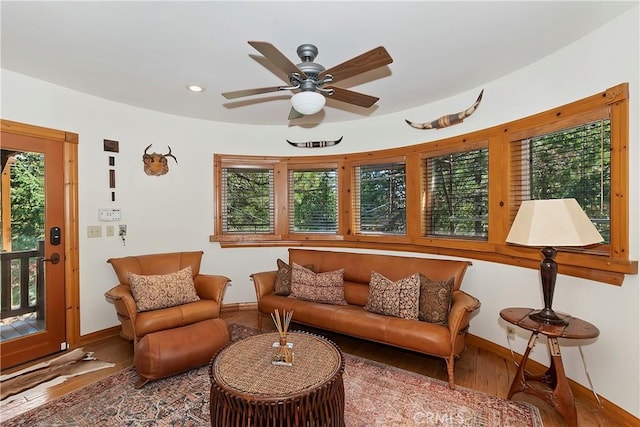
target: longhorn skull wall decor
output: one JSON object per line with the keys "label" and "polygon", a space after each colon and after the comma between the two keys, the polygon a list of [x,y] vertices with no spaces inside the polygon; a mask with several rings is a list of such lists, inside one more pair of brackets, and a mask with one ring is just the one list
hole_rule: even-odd
{"label": "longhorn skull wall decor", "polygon": [[334,146],[340,143],[343,137],[340,137],[339,139],[331,141],[329,140],[312,141],[304,142],[294,142],[287,140],[288,143],[293,146],[299,148],[320,148]]}
{"label": "longhorn skull wall decor", "polygon": [[419,123],[412,122],[405,119],[406,123],[415,128],[420,129],[438,129],[461,123],[466,118],[475,112],[481,102],[484,90],[482,90],[477,99],[471,107],[456,114],[445,115],[431,122]]}
{"label": "longhorn skull wall decor", "polygon": [[151,144],[146,147],[142,158],[144,165],[144,171],[147,175],[154,176],[159,176],[168,173],[169,169],[168,164],[167,157],[171,157],[175,160],[176,164],[178,163],[176,157],[172,155],[170,146],[168,146],[169,150],[168,154],[161,154],[155,153],[148,154],[147,151],[153,145]]}

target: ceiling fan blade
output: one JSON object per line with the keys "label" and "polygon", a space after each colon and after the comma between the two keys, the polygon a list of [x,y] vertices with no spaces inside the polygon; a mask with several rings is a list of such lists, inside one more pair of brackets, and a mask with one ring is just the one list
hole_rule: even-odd
{"label": "ceiling fan blade", "polygon": [[248,96],[259,94],[274,92],[287,89],[287,87],[281,86],[275,86],[273,87],[269,87],[249,89],[239,90],[235,91],[223,92],[222,95],[227,99],[233,99]]}
{"label": "ceiling fan blade", "polygon": [[393,60],[384,47],[380,46],[340,64],[323,71],[319,75],[319,80],[325,75],[330,73],[333,77],[333,83],[389,64],[393,62]]}
{"label": "ceiling fan blade", "polygon": [[327,96],[328,99],[332,99],[343,102],[367,108],[371,107],[374,104],[379,100],[379,98],[353,91],[342,88],[336,87],[328,87],[326,88],[334,90],[333,95]]}
{"label": "ceiling fan blade", "polygon": [[292,107],[289,114],[288,119],[288,120],[292,120],[303,117],[304,115],[300,113]]}
{"label": "ceiling fan blade", "polygon": [[268,42],[254,41],[249,41],[248,43],[257,50],[277,67],[289,75],[293,73],[299,73],[304,78],[306,78],[306,74],[302,71],[284,55],[274,46]]}

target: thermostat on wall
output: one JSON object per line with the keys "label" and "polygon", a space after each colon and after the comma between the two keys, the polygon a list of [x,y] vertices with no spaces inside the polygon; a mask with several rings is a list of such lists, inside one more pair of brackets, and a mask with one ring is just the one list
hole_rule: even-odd
{"label": "thermostat on wall", "polygon": [[113,222],[122,220],[121,219],[121,210],[119,209],[107,208],[103,208],[99,209],[99,221]]}

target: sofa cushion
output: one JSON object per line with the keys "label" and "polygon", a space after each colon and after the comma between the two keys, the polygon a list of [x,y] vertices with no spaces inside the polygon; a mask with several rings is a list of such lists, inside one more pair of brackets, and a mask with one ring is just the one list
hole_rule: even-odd
{"label": "sofa cushion", "polygon": [[297,299],[328,304],[346,305],[344,293],[343,269],[328,272],[316,273],[293,262],[292,267],[291,290],[290,296]]}
{"label": "sofa cushion", "polygon": [[201,321],[218,317],[219,309],[219,304],[215,301],[201,298],[199,301],[165,308],[158,310],[153,310],[142,312],[138,312],[135,319],[135,334],[139,339],[147,334],[155,332],[196,323]]}
{"label": "sofa cushion", "polygon": [[420,285],[419,312],[418,320],[425,321],[446,326],[448,322],[448,318],[452,302],[452,298],[454,283],[454,277],[444,280],[432,280],[421,274],[420,275]]}
{"label": "sofa cushion", "polygon": [[401,279],[395,282],[374,271],[372,271],[369,286],[369,294],[367,302],[363,309],[375,313],[407,319],[418,319],[419,310],[418,306],[420,287],[420,274],[416,273],[411,276]]}
{"label": "sofa cushion", "polygon": [[193,280],[191,267],[189,266],[177,272],[163,275],[141,275],[130,273],[128,275],[132,295],[136,303],[136,307],[138,312],[153,310],[180,305],[200,300],[197,294]]}
{"label": "sofa cushion", "polygon": [[[291,284],[292,270],[291,266],[282,260],[277,258],[277,265],[278,269],[276,275],[276,277],[273,294],[277,295],[286,296],[290,295],[291,289]],[[310,264],[308,265],[304,265],[305,268],[312,270],[314,265]]]}
{"label": "sofa cushion", "polygon": [[368,298],[369,288],[369,283],[362,284],[364,283],[351,282],[345,279],[344,282],[344,287],[345,299],[349,305],[357,305],[363,307],[366,303]]}

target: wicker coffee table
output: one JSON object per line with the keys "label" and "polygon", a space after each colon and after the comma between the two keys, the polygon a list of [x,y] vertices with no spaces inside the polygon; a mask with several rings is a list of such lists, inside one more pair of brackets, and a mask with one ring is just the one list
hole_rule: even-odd
{"label": "wicker coffee table", "polygon": [[286,340],[293,343],[294,362],[292,366],[272,365],[271,360],[275,350],[272,345],[279,337],[277,333],[260,334],[230,343],[212,359],[210,373],[212,385],[211,389],[210,410],[212,426],[344,426],[344,387],[343,383],[344,359],[338,347],[324,337],[304,332],[289,332]]}

